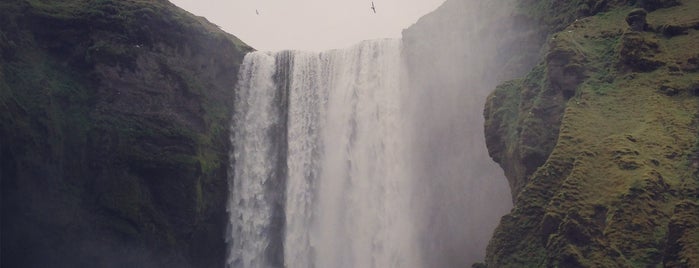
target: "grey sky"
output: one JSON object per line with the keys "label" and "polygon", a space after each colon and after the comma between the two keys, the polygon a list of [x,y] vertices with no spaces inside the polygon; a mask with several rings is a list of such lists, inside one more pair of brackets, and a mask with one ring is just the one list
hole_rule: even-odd
{"label": "grey sky", "polygon": [[419,17],[437,8],[445,0],[374,0],[377,15],[370,8],[372,0],[172,0],[170,1],[196,15],[203,16],[226,31],[235,35],[258,50],[279,50],[286,49],[319,50],[347,47],[362,40],[400,36],[401,30],[415,23]]}

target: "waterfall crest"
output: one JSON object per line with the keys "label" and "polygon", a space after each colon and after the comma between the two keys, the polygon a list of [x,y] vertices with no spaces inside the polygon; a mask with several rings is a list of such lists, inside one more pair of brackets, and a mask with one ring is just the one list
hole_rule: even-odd
{"label": "waterfall crest", "polygon": [[[246,56],[240,74],[233,126],[233,174],[229,204],[230,226],[228,267],[420,267],[419,247],[412,217],[410,199],[414,192],[408,157],[409,140],[402,95],[405,90],[401,82],[403,67],[400,39],[366,41],[348,49],[316,53],[289,51],[275,53],[255,52]],[[277,246],[283,240],[283,248]]]}
{"label": "waterfall crest", "polygon": [[[297,51],[255,52],[247,55],[240,70],[232,126],[232,143],[229,209],[230,220],[228,237],[229,255],[226,266],[239,268],[256,267],[466,267],[483,258],[488,240],[499,219],[511,206],[509,191],[501,169],[489,159],[483,134],[482,109],[488,92],[495,86],[493,70],[488,68],[497,40],[474,42],[473,30],[452,29],[442,25],[432,25],[424,29],[418,27],[404,33],[404,39],[366,41],[349,48],[318,53]],[[448,30],[434,32],[435,27]],[[480,7],[469,11],[476,14]]]}

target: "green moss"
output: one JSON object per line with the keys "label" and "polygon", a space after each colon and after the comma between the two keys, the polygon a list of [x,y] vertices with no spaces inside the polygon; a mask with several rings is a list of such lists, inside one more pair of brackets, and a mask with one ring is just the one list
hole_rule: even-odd
{"label": "green moss", "polygon": [[[632,267],[685,265],[695,260],[695,250],[680,246],[680,240],[695,234],[696,220],[684,218],[677,207],[688,200],[696,200],[696,178],[697,171],[696,156],[699,100],[692,91],[698,83],[697,70],[691,60],[699,47],[699,31],[687,30],[687,35],[668,36],[661,32],[633,33],[641,44],[652,43],[650,54],[638,54],[640,58],[648,58],[662,63],[661,67],[650,69],[638,68],[638,62],[623,62],[625,36],[629,37],[624,19],[630,7],[621,7],[576,21],[552,36],[547,58],[536,72],[541,78],[538,87],[530,87],[521,80],[506,83],[497,89],[494,94],[502,94],[506,88],[509,96],[519,96],[518,112],[511,112],[513,103],[500,100],[491,95],[486,111],[501,111],[511,118],[486,115],[486,138],[503,144],[488,144],[490,151],[503,167],[512,185],[519,186],[513,211],[503,219],[488,247],[487,264],[495,267],[546,266],[573,267]],[[649,23],[659,25],[679,25],[697,19],[697,13],[689,14],[685,10],[695,10],[699,5],[696,1],[683,1],[683,5],[649,13]],[[556,105],[556,100],[540,93],[554,90],[576,76],[566,76],[566,70],[585,74],[570,101],[564,103],[562,110],[550,110]],[[528,157],[547,152],[545,161],[534,166],[530,175],[520,172]],[[541,139],[552,131],[541,125],[559,128],[555,140]],[[551,123],[551,112],[560,114],[560,128]],[[507,156],[503,147],[520,153]],[[519,135],[503,135],[514,130],[519,130]]]}
{"label": "green moss", "polygon": [[[9,235],[3,237],[3,252],[15,252],[26,247],[43,254],[41,259],[23,254],[9,254],[3,261],[19,262],[28,267],[44,267],[50,255],[65,261],[63,265],[81,267],[88,258],[98,267],[105,251],[115,252],[124,248],[140,250],[138,254],[125,253],[115,260],[123,264],[154,263],[158,266],[211,267],[221,263],[225,255],[223,241],[223,215],[226,193],[229,116],[235,79],[221,79],[218,72],[225,69],[234,75],[245,51],[252,49],[201,18],[194,17],[166,1],[91,1],[73,0],[58,2],[38,0],[0,2],[0,125],[3,189],[3,230],[7,228]],[[96,243],[110,250],[91,248]],[[198,248],[216,248],[204,252]]]}

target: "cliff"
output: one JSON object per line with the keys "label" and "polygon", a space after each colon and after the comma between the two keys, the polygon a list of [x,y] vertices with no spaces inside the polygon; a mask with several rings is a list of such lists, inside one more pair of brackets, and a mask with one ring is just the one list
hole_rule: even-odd
{"label": "cliff", "polygon": [[[502,219],[489,244],[484,265],[491,267],[555,266],[576,267],[699,266],[699,18],[699,2],[691,0],[538,0],[478,1],[451,0],[403,33],[411,85],[428,93],[417,107],[425,128],[477,138],[478,127],[453,127],[480,119],[449,117],[481,105],[488,92],[495,87],[485,103],[485,139],[491,157],[502,166],[510,186],[515,208]],[[165,1],[128,0],[70,1],[10,0],[0,2],[0,132],[1,230],[0,267],[216,267],[224,264],[229,140],[228,129],[238,66],[249,47],[202,18],[195,17]],[[432,154],[421,155],[428,203],[417,206],[428,220],[417,224],[429,231],[423,239],[439,238],[443,243],[421,245],[435,254],[427,261],[436,266],[462,265],[479,258],[478,247],[484,241],[468,241],[435,219],[454,217],[444,206],[462,201],[452,179],[462,178],[458,170],[442,171]],[[425,152],[457,154],[457,140],[449,135],[436,137],[416,130]],[[491,222],[464,217],[462,225],[482,226]],[[491,169],[482,158],[473,158],[479,167]],[[475,175],[501,178],[479,169]],[[485,183],[466,186],[485,189],[491,185]]]}
{"label": "cliff", "polygon": [[127,0],[78,1],[11,0],[0,3],[0,179],[2,183],[2,267],[214,267],[223,265],[225,256],[226,201],[229,140],[228,129],[238,66],[249,47],[204,19],[189,14],[166,1]]}
{"label": "cliff", "polygon": [[699,2],[690,0],[674,1],[649,0],[643,1],[568,1],[531,0],[519,2],[519,10],[539,23],[539,28],[549,34],[540,61],[526,76],[501,84],[490,95],[484,112],[486,140],[490,154],[504,169],[513,191],[514,207],[501,221],[488,247],[485,265],[489,267],[644,267],[652,266],[699,267],[699,61]]}

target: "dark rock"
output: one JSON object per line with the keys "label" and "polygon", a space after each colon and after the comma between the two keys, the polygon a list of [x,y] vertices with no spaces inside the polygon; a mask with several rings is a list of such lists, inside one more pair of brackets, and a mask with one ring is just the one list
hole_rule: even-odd
{"label": "dark rock", "polygon": [[640,32],[630,32],[623,35],[621,41],[620,56],[621,70],[625,69],[633,71],[644,72],[649,72],[655,70],[660,67],[665,65],[665,63],[655,58],[654,55],[660,52],[658,43],[649,39],[644,37]]}
{"label": "dark rock", "polygon": [[[682,253],[687,251],[691,251],[691,244],[682,241],[693,241],[696,237],[696,230],[699,229],[699,216],[697,216],[697,211],[699,211],[699,206],[695,201],[683,200],[676,204],[674,210],[674,214],[669,222],[665,244],[665,251],[663,255],[663,263],[665,267],[688,267],[687,260]],[[691,236],[693,232],[695,235]]]}
{"label": "dark rock", "polygon": [[626,20],[632,31],[642,31],[646,30],[647,26],[646,18],[647,14],[647,11],[641,8],[638,8],[633,10],[627,15]]}
{"label": "dark rock", "polygon": [[665,24],[667,25],[663,25],[658,28],[658,32],[662,33],[664,36],[669,37],[673,37],[675,36],[688,34],[689,27],[683,27],[679,25]]}
{"label": "dark rock", "polygon": [[678,64],[680,65],[680,69],[683,71],[688,72],[694,72],[699,71],[699,55],[695,55],[688,58],[687,58],[686,62],[680,61]]}
{"label": "dark rock", "polygon": [[669,81],[659,87],[658,92],[665,95],[670,96],[682,95],[686,94],[692,96],[696,96],[699,88],[699,82],[689,83],[691,84],[679,83],[674,83],[671,81]]}
{"label": "dark rock", "polygon": [[569,247],[561,254],[560,261],[558,261],[558,265],[555,266],[559,267],[580,268],[586,267],[586,266],[582,264],[580,260],[583,259],[583,258],[579,252],[579,250],[574,250],[574,247]]}
{"label": "dark rock", "polygon": [[189,14],[166,1],[67,1],[38,4],[34,1],[7,1],[0,5],[0,36],[13,36],[12,57],[0,57],[0,148],[2,187],[2,267],[220,267],[224,265],[229,136],[226,130],[230,120],[237,69],[248,47],[203,19]]}
{"label": "dark rock", "polygon": [[660,87],[659,92],[668,96],[673,96],[677,95],[680,91],[679,89],[664,85]]}
{"label": "dark rock", "polygon": [[575,245],[580,246],[585,246],[590,244],[594,237],[603,236],[598,226],[591,223],[589,219],[583,217],[576,211],[572,211],[566,217],[561,225],[561,232],[566,240]]}
{"label": "dark rock", "polygon": [[546,55],[547,71],[547,77],[550,82],[552,89],[556,90],[561,92],[566,100],[574,96],[578,86],[587,78],[586,71],[583,60],[584,56],[567,43],[561,42],[552,42],[552,51]]}
{"label": "dark rock", "polygon": [[579,223],[575,221],[567,221],[562,227],[562,232],[565,238],[572,243],[576,245],[586,245],[591,241],[591,237],[589,235],[585,230],[585,226],[584,226]]}
{"label": "dark rock", "polygon": [[638,4],[639,4],[640,7],[645,9],[649,11],[653,11],[657,9],[664,8],[666,8],[679,5],[682,4],[677,0],[639,0]]}
{"label": "dark rock", "polygon": [[475,268],[487,268],[487,265],[483,263],[475,263],[470,267]]}
{"label": "dark rock", "polygon": [[541,237],[544,247],[548,243],[549,237],[552,234],[558,232],[559,226],[561,223],[561,218],[558,214],[546,213],[542,221],[540,229],[541,231]]}
{"label": "dark rock", "polygon": [[600,230],[604,230],[604,229],[606,225],[606,219],[608,211],[608,208],[604,206],[599,206],[599,205],[594,207],[594,213],[593,218],[594,222]]}

